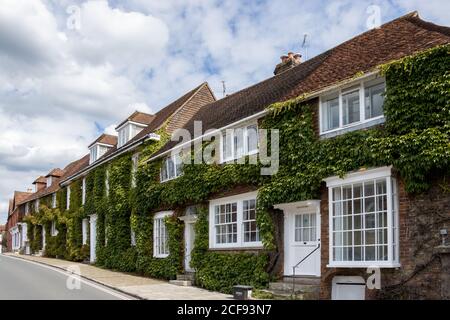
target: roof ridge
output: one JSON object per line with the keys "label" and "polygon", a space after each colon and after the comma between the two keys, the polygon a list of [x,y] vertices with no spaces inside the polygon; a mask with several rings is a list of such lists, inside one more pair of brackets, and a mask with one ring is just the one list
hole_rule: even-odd
{"label": "roof ridge", "polygon": [[186,99],[180,107],[171,114],[173,115],[169,116],[169,118],[173,118],[188,102],[192,100],[195,95],[206,85],[210,91],[209,87],[206,81],[202,83],[197,87],[190,91],[193,94],[190,94],[188,99]]}

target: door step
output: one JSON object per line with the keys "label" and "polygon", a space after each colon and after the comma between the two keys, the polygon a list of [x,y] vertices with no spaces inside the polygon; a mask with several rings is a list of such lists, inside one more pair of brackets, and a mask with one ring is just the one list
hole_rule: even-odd
{"label": "door step", "polygon": [[300,296],[304,300],[314,300],[319,299],[320,289],[320,277],[284,277],[281,281],[269,283],[269,290],[275,295]]}
{"label": "door step", "polygon": [[170,280],[169,283],[174,285],[181,286],[192,286],[192,281],[188,280]]}
{"label": "door step", "polygon": [[184,274],[177,274],[176,279],[176,280],[187,281],[194,281],[195,277],[195,273],[193,272],[188,272]]}

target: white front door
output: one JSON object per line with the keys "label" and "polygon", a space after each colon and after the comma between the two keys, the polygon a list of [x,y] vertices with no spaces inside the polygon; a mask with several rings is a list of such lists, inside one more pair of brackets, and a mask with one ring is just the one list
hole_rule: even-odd
{"label": "white front door", "polygon": [[195,223],[186,221],[185,224],[185,271],[189,272],[193,272],[194,271],[190,266],[191,257],[192,249],[194,248],[195,234],[195,229],[194,227]]}
{"label": "white front door", "polygon": [[90,218],[90,262],[93,263],[96,261],[96,236],[97,230],[96,226],[97,220],[97,215],[91,215]]}
{"label": "white front door", "polygon": [[318,202],[312,202],[305,206],[303,202],[296,205],[288,204],[284,210],[284,229],[285,233],[284,240],[285,245],[284,252],[284,276],[320,276],[320,266],[321,268],[320,253],[320,208]]}

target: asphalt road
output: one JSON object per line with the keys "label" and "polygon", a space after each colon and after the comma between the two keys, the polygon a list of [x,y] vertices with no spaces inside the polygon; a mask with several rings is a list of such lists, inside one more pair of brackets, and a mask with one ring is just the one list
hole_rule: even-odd
{"label": "asphalt road", "polygon": [[76,278],[61,270],[16,258],[11,257],[0,254],[0,300],[103,300],[117,300],[130,299],[130,297],[110,289],[80,278]]}

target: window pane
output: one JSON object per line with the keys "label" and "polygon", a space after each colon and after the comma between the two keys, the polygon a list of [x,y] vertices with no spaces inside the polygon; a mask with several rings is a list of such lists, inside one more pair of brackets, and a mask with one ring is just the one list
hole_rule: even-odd
{"label": "window pane", "polygon": [[168,157],[167,159],[168,169],[167,167],[168,173],[168,178],[171,179],[175,177],[175,166],[172,157]]}
{"label": "window pane", "polygon": [[[382,179],[365,181],[364,183],[358,183],[332,188],[332,238],[333,256],[337,259],[341,259],[336,261],[387,261],[387,248],[394,248],[395,243],[388,243],[387,234],[388,228],[391,227],[395,233],[398,220],[394,217],[393,226],[388,226],[388,214],[387,205],[387,201],[396,196],[395,192],[392,197],[387,194],[386,183],[388,179]],[[391,190],[396,190],[394,185]]]}
{"label": "window pane", "polygon": [[182,160],[181,153],[177,154],[176,153],[175,157],[176,175],[177,177],[181,175],[182,175],[183,171],[183,165]]}
{"label": "window pane", "polygon": [[370,87],[365,89],[365,119],[369,119],[375,117],[381,116],[383,114],[383,110],[384,96],[383,96],[385,89],[385,84],[383,83],[378,85]]}
{"label": "window pane", "polygon": [[248,153],[251,153],[257,151],[258,143],[258,139],[257,126],[254,125],[252,126],[247,127],[247,148]]}
{"label": "window pane", "polygon": [[224,159],[228,159],[232,158],[232,148],[233,136],[232,131],[228,130],[227,131],[223,136],[223,157]]}
{"label": "window pane", "polygon": [[165,159],[164,159],[162,163],[161,172],[161,180],[164,181],[168,179],[167,165],[167,161],[169,160]]}
{"label": "window pane", "polygon": [[323,130],[326,131],[334,129],[339,127],[339,102],[338,98],[336,98],[324,102],[323,105],[323,114],[322,112],[323,120]]}
{"label": "window pane", "polygon": [[234,156],[235,158],[239,158],[243,156],[244,154],[244,130],[241,128],[239,128],[234,130]]}
{"label": "window pane", "polygon": [[229,203],[227,204],[219,205],[215,206],[215,221],[216,239],[216,243],[220,244],[229,243],[237,243],[237,203]]}
{"label": "window pane", "polygon": [[352,91],[354,92],[347,93],[342,96],[343,104],[343,124],[345,125],[360,121],[360,108],[359,91]]}

